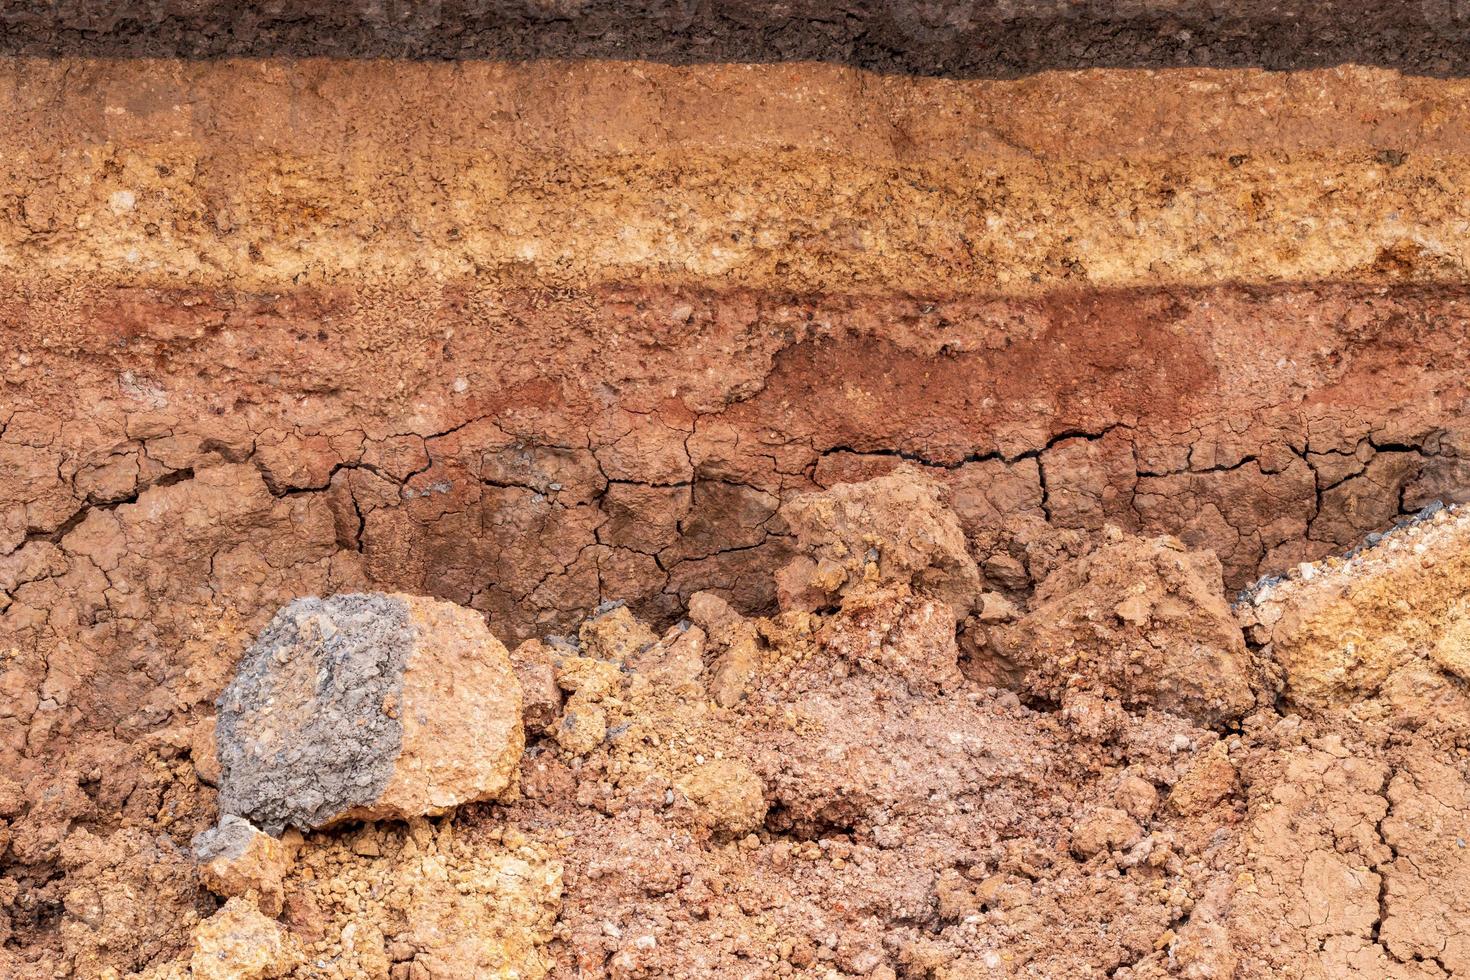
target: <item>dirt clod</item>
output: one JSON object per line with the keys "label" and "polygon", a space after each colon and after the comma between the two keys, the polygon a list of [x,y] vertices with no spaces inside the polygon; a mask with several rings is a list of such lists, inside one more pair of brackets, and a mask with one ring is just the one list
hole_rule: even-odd
{"label": "dirt clod", "polygon": [[813,607],[808,597],[821,596],[831,600],[863,585],[909,584],[945,602],[957,614],[964,615],[980,595],[980,576],[955,513],[942,503],[939,487],[914,467],[902,467],[887,476],[860,483],[840,484],[821,492],[796,497],[789,503],[787,518],[804,554],[784,571],[783,596],[788,597],[786,608]]}
{"label": "dirt clod", "polygon": [[261,913],[241,898],[231,898],[221,909],[198,927],[195,933],[195,949],[189,961],[189,976],[198,980],[267,980],[287,975],[303,961],[301,951],[293,936],[279,924]]}
{"label": "dirt clod", "polygon": [[1224,597],[1219,564],[1212,554],[1188,551],[1176,538],[1124,538],[1056,571],[1037,588],[1029,614],[1013,625],[990,630],[990,644],[1006,668],[1018,672],[1020,684],[1029,692],[1054,700],[1077,688],[1098,691],[1134,706],[1153,706],[1178,712],[1208,725],[1239,718],[1253,709],[1265,690],[1263,673],[1255,664]]}

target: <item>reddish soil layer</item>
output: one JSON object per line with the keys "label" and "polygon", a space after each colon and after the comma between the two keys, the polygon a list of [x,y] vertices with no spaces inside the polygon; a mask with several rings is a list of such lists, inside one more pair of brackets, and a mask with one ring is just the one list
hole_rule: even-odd
{"label": "reddish soil layer", "polygon": [[[136,539],[164,502],[182,518],[215,495],[240,517],[197,524],[198,544],[162,539],[118,559],[173,568],[170,589],[218,588],[213,560],[285,519],[258,596],[234,586],[219,595],[250,620],[305,585],[291,566],[326,561],[377,586],[438,595],[485,610],[507,640],[561,625],[605,598],[625,598],[656,619],[676,613],[693,590],[715,587],[755,610],[770,600],[765,575],[787,552],[780,502],[789,492],[882,472],[905,458],[926,465],[947,484],[991,585],[1021,592],[1063,552],[1104,524],[1174,533],[1220,554],[1231,586],[1338,549],[1435,499],[1458,499],[1467,466],[1462,377],[1470,303],[1455,289],[1306,289],[1169,291],[1005,301],[976,298],[933,302],[636,289],[484,296],[455,289],[377,298],[305,292],[278,298],[118,291],[86,318],[103,328],[63,358],[22,342],[7,378],[12,393],[0,446],[9,465],[5,527],[7,622],[19,625],[82,553]],[[139,567],[126,577],[133,602],[160,600]],[[118,585],[66,589],[78,600],[109,605]],[[396,323],[388,335],[361,321]]]}

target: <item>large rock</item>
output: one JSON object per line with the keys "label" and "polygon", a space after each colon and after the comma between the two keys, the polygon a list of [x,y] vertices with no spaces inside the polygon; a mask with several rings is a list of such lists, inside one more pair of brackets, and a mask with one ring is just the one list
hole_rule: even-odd
{"label": "large rock", "polygon": [[1016,684],[1038,695],[1059,701],[1070,692],[1086,690],[1118,698],[1133,707],[1158,707],[1208,725],[1241,717],[1255,706],[1262,681],[1224,596],[1220,563],[1212,553],[1188,551],[1176,538],[1165,536],[1150,539],[1123,537],[1054,572],[1038,587],[1030,613],[1017,622],[990,632],[991,649],[1001,660],[1000,674],[1014,672]]}
{"label": "large rock", "polygon": [[298,599],[279,612],[248,651],[219,701],[220,812],[241,816],[274,835],[289,826],[316,828],[346,819],[383,819],[442,813],[464,802],[501,798],[513,789],[524,744],[520,690],[505,649],[476,613],[449,603],[403,595],[369,593]]}

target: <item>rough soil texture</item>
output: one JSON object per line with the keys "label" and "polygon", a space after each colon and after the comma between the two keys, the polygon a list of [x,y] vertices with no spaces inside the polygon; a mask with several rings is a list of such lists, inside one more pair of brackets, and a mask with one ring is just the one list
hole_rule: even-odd
{"label": "rough soil texture", "polygon": [[[1470,618],[1462,517],[1448,512],[1374,538],[1432,503],[1470,502],[1470,83],[1458,78],[1465,18],[1424,4],[1068,4],[1065,11],[904,5],[690,4],[673,33],[596,2],[476,11],[421,5],[8,5],[1,19],[0,250],[0,976],[734,977],[1470,977],[1466,841]],[[232,696],[269,676],[291,689],[275,716],[301,735],[294,782],[241,766]],[[291,618],[371,593],[365,643]],[[1048,65],[1137,66],[996,79]],[[332,682],[333,651],[365,661]],[[488,716],[457,700],[494,689]]]}
{"label": "rough soil texture", "polygon": [[659,629],[678,619],[694,593],[712,589],[747,614],[776,609],[776,572],[793,559],[790,498],[913,462],[940,480],[986,588],[1018,600],[1112,525],[1217,553],[1228,589],[1338,551],[1431,501],[1462,499],[1470,449],[1466,412],[1466,83],[1369,71],[1072,73],[1003,83],[881,77],[830,67],[372,63],[130,62],[22,59],[0,66],[15,125],[0,137],[7,180],[0,217],[0,319],[8,339],[0,427],[0,763],[28,778],[93,735],[126,741],[208,711],[245,643],[295,597],[365,589],[433,596],[482,612],[505,644],[570,628],[605,600],[624,600]]}
{"label": "rough soil texture", "polygon": [[[1272,661],[1285,624],[1323,616],[1352,576],[1369,599],[1410,579],[1428,611],[1470,591],[1460,566],[1468,518],[1446,511],[1392,533],[1355,558],[1308,566],[1242,600],[1233,637],[1215,563],[1172,540],[1123,536],[1062,567],[1028,604],[977,596],[975,618],[1015,630],[1052,611],[1053,637],[1072,629],[1082,652],[1057,699],[969,680],[961,669],[992,654],[957,642],[954,611],[923,585],[950,560],[940,548],[915,561],[913,540],[945,540],[955,515],[936,509],[890,529],[870,526],[863,577],[828,610],[748,619],[708,592],[696,595],[686,618],[659,636],[617,604],[598,611],[572,635],[525,641],[514,654],[529,735],[517,801],[466,806],[443,818],[354,824],[276,840],[228,818],[188,853],[187,837],[212,822],[216,796],[197,776],[209,766],[192,727],[171,727],[133,748],[141,778],[125,795],[77,770],[42,777],[4,803],[11,839],[6,961],[14,976],[262,977],[679,976],[1446,978],[1470,972],[1470,862],[1464,830],[1470,809],[1467,696],[1456,666],[1420,633],[1403,666],[1438,678],[1349,693],[1286,714],[1272,705],[1316,670],[1304,656]],[[1133,697],[1115,682],[1130,664],[1151,679],[1195,670],[1200,705],[1230,704],[1239,724],[1192,718]],[[933,498],[922,474],[910,469],[870,487],[840,487],[805,507],[833,514],[864,493],[878,507]],[[1128,664],[1097,656],[1092,626],[1107,618],[1171,641],[1132,648]],[[1200,671],[1201,649],[1273,662],[1273,670]],[[1393,629],[1371,604],[1362,607],[1363,630]],[[809,558],[830,546],[822,531],[795,544]],[[1264,609],[1277,610],[1275,640],[1259,644]],[[170,914],[139,916],[137,894]],[[1240,684],[1262,707],[1239,702]]]}
{"label": "rough soil texture", "polygon": [[0,50],[7,54],[87,54],[128,57],[307,56],[485,59],[582,58],[636,59],[680,63],[830,60],[878,71],[963,75],[1011,75],[1062,68],[1114,67],[1243,66],[1295,69],[1353,61],[1433,74],[1463,73],[1469,67],[1470,14],[1458,0],[1381,3],[1364,0],[991,0],[853,0],[836,7],[816,0],[774,4],[750,0],[666,0],[631,4],[603,0],[431,0],[415,3],[374,0],[277,0],[268,4],[229,0],[96,3],[13,0],[0,17]]}
{"label": "rough soil texture", "polygon": [[1460,583],[1470,574],[1470,524],[1434,514],[1385,536],[1372,535],[1372,546],[1318,566],[1302,566],[1286,579],[1265,580],[1241,598],[1240,617],[1251,637],[1285,671],[1285,698],[1295,706],[1318,708],[1339,702],[1375,698],[1419,702],[1425,711],[1449,710],[1470,680],[1470,650],[1466,619],[1470,607]]}
{"label": "rough soil texture", "polygon": [[[514,654],[531,741],[520,763],[520,799],[431,819],[359,824],[276,840],[231,817],[198,838],[193,861],[181,842],[211,820],[216,796],[199,782],[192,730],[169,729],[134,750],[156,775],[111,806],[106,775],[73,771],[38,779],[6,807],[12,851],[5,962],[15,976],[262,977],[1300,977],[1455,977],[1470,971],[1469,753],[1462,668],[1428,632],[1402,646],[1402,669],[1436,677],[1311,702],[1303,715],[1276,711],[1272,692],[1302,690],[1320,669],[1302,654],[1248,670],[1336,606],[1358,601],[1363,630],[1392,630],[1375,598],[1410,579],[1428,617],[1469,592],[1460,561],[1470,519],[1447,511],[1393,533],[1350,560],[1305,566],[1238,605],[1252,636],[1273,620],[1273,641],[1248,647],[1220,592],[1219,565],[1171,540],[1122,536],[1057,570],[1024,610],[982,596],[977,617],[1012,631],[1052,624],[1035,646],[1057,665],[1061,632],[1075,632],[1076,673],[1058,692],[1051,674],[1022,673],[1013,690],[983,685],[960,671],[992,654],[957,644],[955,613],[925,587],[952,557],[914,558],[913,541],[945,541],[954,513],[917,509],[909,523],[866,530],[867,569],[831,610],[747,620],[717,596],[698,594],[684,620],[657,636],[619,604],[599,611],[572,635],[525,642]],[[863,497],[879,512],[936,494],[920,472],[907,470],[868,486],[841,486],[805,508],[830,514]],[[1113,655],[1093,630],[1106,626],[1167,639]],[[1205,690],[1199,698],[1157,703],[1138,698],[1138,678],[1156,680],[1159,694]],[[820,526],[796,545],[810,559],[832,545]],[[1236,660],[1235,673],[1199,664],[1201,655]],[[139,920],[137,895],[170,912]],[[59,924],[46,923],[46,901],[59,902]],[[1199,721],[1172,710],[1210,707]],[[1219,704],[1241,722],[1220,727]]]}
{"label": "rough soil texture", "polygon": [[978,666],[999,667],[1001,678],[1016,672],[1016,683],[1036,695],[1057,701],[1083,686],[1134,707],[1154,706],[1211,726],[1237,720],[1254,710],[1264,685],[1224,596],[1219,564],[1212,553],[1188,551],[1176,538],[1118,540],[1058,569],[1036,588],[1029,613],[1015,623],[991,628],[985,638],[972,637],[975,647],[994,652],[994,658],[980,657]]}

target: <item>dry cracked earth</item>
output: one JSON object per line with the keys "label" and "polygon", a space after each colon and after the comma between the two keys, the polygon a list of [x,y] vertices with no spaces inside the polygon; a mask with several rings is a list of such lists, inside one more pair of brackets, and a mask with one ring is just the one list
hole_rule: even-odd
{"label": "dry cracked earth", "polygon": [[[0,974],[0,978],[758,977],[1470,978],[1470,517],[1470,179],[1470,16],[1460,3],[900,0],[892,4],[446,0],[436,3],[15,3],[0,11]],[[462,805],[364,806],[320,825],[238,829],[228,769],[215,726],[272,617],[298,599],[388,593],[427,616],[437,600],[505,646],[522,709],[497,718],[495,777]],[[479,749],[481,715],[430,711],[423,744]],[[451,699],[473,685],[448,653],[426,650],[423,689]]]}

